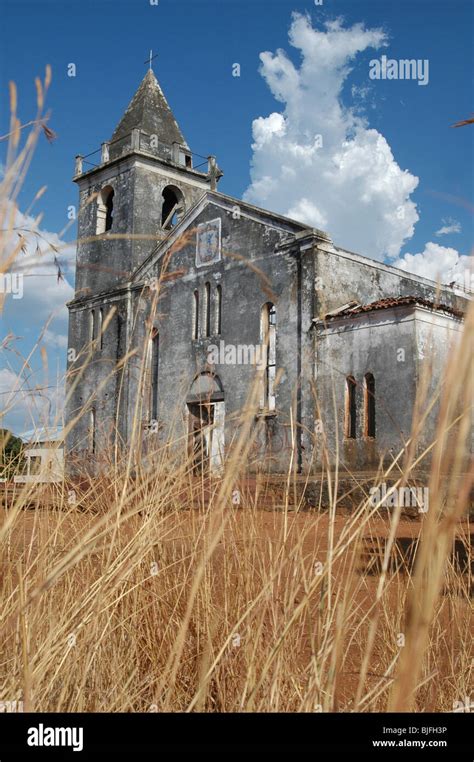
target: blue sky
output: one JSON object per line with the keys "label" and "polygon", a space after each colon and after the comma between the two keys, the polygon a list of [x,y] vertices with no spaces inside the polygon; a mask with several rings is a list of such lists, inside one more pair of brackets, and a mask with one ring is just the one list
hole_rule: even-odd
{"label": "blue sky", "polygon": [[[450,125],[473,112],[473,3],[462,0],[357,1],[325,0],[320,7],[312,1],[161,0],[154,6],[147,0],[80,0],[31,2],[0,0],[4,30],[0,60],[1,97],[0,134],[8,132],[8,80],[16,81],[22,122],[34,117],[35,101],[34,79],[49,62],[54,76],[47,101],[57,138],[52,145],[41,139],[18,202],[20,213],[25,211],[40,186],[49,186],[40,203],[43,230],[58,233],[67,223],[67,206],[77,204],[76,188],[71,181],[76,153],[88,154],[109,138],[145,72],[149,48],[158,54],[153,67],[193,152],[216,155],[225,174],[218,189],[235,197],[246,197],[283,213],[306,214],[311,225],[322,219],[337,243],[381,259],[391,247],[391,261],[401,264],[406,253],[419,254],[419,273],[433,276],[433,256],[451,262],[454,256],[470,254],[472,243],[472,126],[452,130]],[[326,189],[316,159],[311,166],[295,164],[305,189],[302,198],[290,183],[287,198],[280,167],[282,152],[305,142],[313,124],[326,140],[325,128],[336,136],[340,127],[349,123],[359,131],[358,140],[362,163],[370,161],[376,145],[380,151],[380,168],[365,181],[375,185],[396,167],[398,186],[380,190],[373,204],[374,234],[363,249],[365,234],[340,207],[325,206],[324,198],[338,182],[334,175]],[[0,341],[9,330],[22,337],[15,348],[24,356],[33,344],[48,308],[26,298],[7,302],[0,329]],[[369,80],[369,61],[384,54],[391,59],[429,59],[429,84],[421,87],[416,81]],[[331,68],[331,50],[339,39],[349,46],[357,23],[384,36],[378,49],[364,42],[360,51],[346,61],[351,73],[338,72],[340,92]],[[298,90],[311,104],[304,116],[296,116],[298,103],[293,96],[276,100],[275,68],[298,74]],[[406,177],[420,180],[402,204],[413,218],[412,234],[391,224],[382,229],[390,206],[397,206]],[[64,339],[47,343],[49,382],[65,365]],[[25,412],[24,399],[5,419],[17,431],[30,428],[31,409]],[[12,352],[0,353],[0,368],[10,372],[0,392],[4,394],[19,361]],[[294,31],[304,47],[291,45],[288,38],[293,12],[309,15]],[[318,30],[330,44],[328,54],[319,56],[318,39],[307,30]],[[343,34],[337,32],[329,39],[326,24],[338,18]],[[343,108],[336,125],[329,105],[339,102]],[[273,184],[270,193],[261,193],[261,179],[270,176]],[[284,114],[284,137],[277,118],[267,121],[271,114]],[[347,192],[357,195],[359,187],[352,176]],[[68,63],[76,64],[77,77],[67,77]],[[42,367],[32,384],[44,382],[46,370]],[[241,77],[232,77],[232,64],[240,63]],[[65,336],[64,315],[54,330]],[[259,55],[266,50],[273,54],[263,65]],[[336,146],[331,145],[329,159],[340,156]],[[365,121],[363,127],[354,121],[354,114]],[[64,238],[74,240],[73,227]],[[286,55],[274,58],[280,48]],[[442,228],[453,231],[435,235]],[[370,214],[363,225],[371,226]],[[35,371],[41,362],[33,360]]]}

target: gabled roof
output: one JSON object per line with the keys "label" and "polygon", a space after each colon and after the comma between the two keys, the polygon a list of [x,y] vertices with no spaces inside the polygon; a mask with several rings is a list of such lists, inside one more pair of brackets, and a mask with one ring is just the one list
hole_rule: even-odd
{"label": "gabled roof", "polygon": [[161,88],[151,68],[147,72],[114,132],[110,142],[112,142],[124,137],[130,133],[132,129],[137,128],[150,135],[157,135],[159,141],[169,145],[176,142],[188,147],[185,139]]}
{"label": "gabled roof", "polygon": [[198,201],[193,205],[165,239],[160,242],[142,264],[138,266],[131,276],[131,282],[140,281],[146,274],[149,269],[176,240],[180,238],[207,205],[211,203],[231,213],[238,206],[241,216],[253,219],[262,223],[284,231],[294,237],[297,232],[308,230],[308,226],[294,220],[260,208],[248,203],[216,191],[205,191]]}

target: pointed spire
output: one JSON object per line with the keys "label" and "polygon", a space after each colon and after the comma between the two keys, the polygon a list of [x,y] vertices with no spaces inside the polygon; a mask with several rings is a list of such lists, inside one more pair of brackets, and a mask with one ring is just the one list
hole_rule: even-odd
{"label": "pointed spire", "polygon": [[170,145],[176,142],[188,147],[183,135],[151,67],[145,75],[141,83],[114,132],[111,141],[127,136],[135,127],[151,135],[156,135],[160,142]]}

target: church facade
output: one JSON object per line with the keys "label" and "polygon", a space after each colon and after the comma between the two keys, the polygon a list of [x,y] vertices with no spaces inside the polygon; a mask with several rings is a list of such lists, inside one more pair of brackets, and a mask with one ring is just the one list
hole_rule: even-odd
{"label": "church facade", "polygon": [[[247,466],[285,473],[292,456],[299,473],[317,471],[328,457],[354,470],[372,469],[396,456],[410,436],[415,401],[425,377],[428,393],[435,391],[461,328],[466,296],[459,292],[338,247],[325,232],[218,192],[221,173],[214,157],[195,157],[189,147],[151,69],[146,75],[109,142],[103,144],[99,164],[90,168],[77,156],[75,178],[80,195],[75,298],[69,303],[69,348],[66,457],[71,471],[78,461],[96,470],[109,450],[140,440],[144,453],[167,441],[193,457],[198,468],[218,473],[245,416],[251,414],[254,442]],[[433,440],[436,418],[436,404],[421,431],[419,448]]]}

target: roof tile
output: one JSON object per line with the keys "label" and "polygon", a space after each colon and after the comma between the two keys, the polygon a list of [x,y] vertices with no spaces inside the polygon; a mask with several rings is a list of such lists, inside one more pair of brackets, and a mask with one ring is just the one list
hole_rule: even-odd
{"label": "roof tile", "polygon": [[446,312],[457,317],[463,317],[463,312],[455,308],[445,304],[439,303],[416,296],[402,296],[398,297],[389,297],[372,302],[372,303],[350,307],[334,315],[330,314],[326,315],[326,319],[331,319],[385,309],[401,306],[418,305],[439,311]]}

